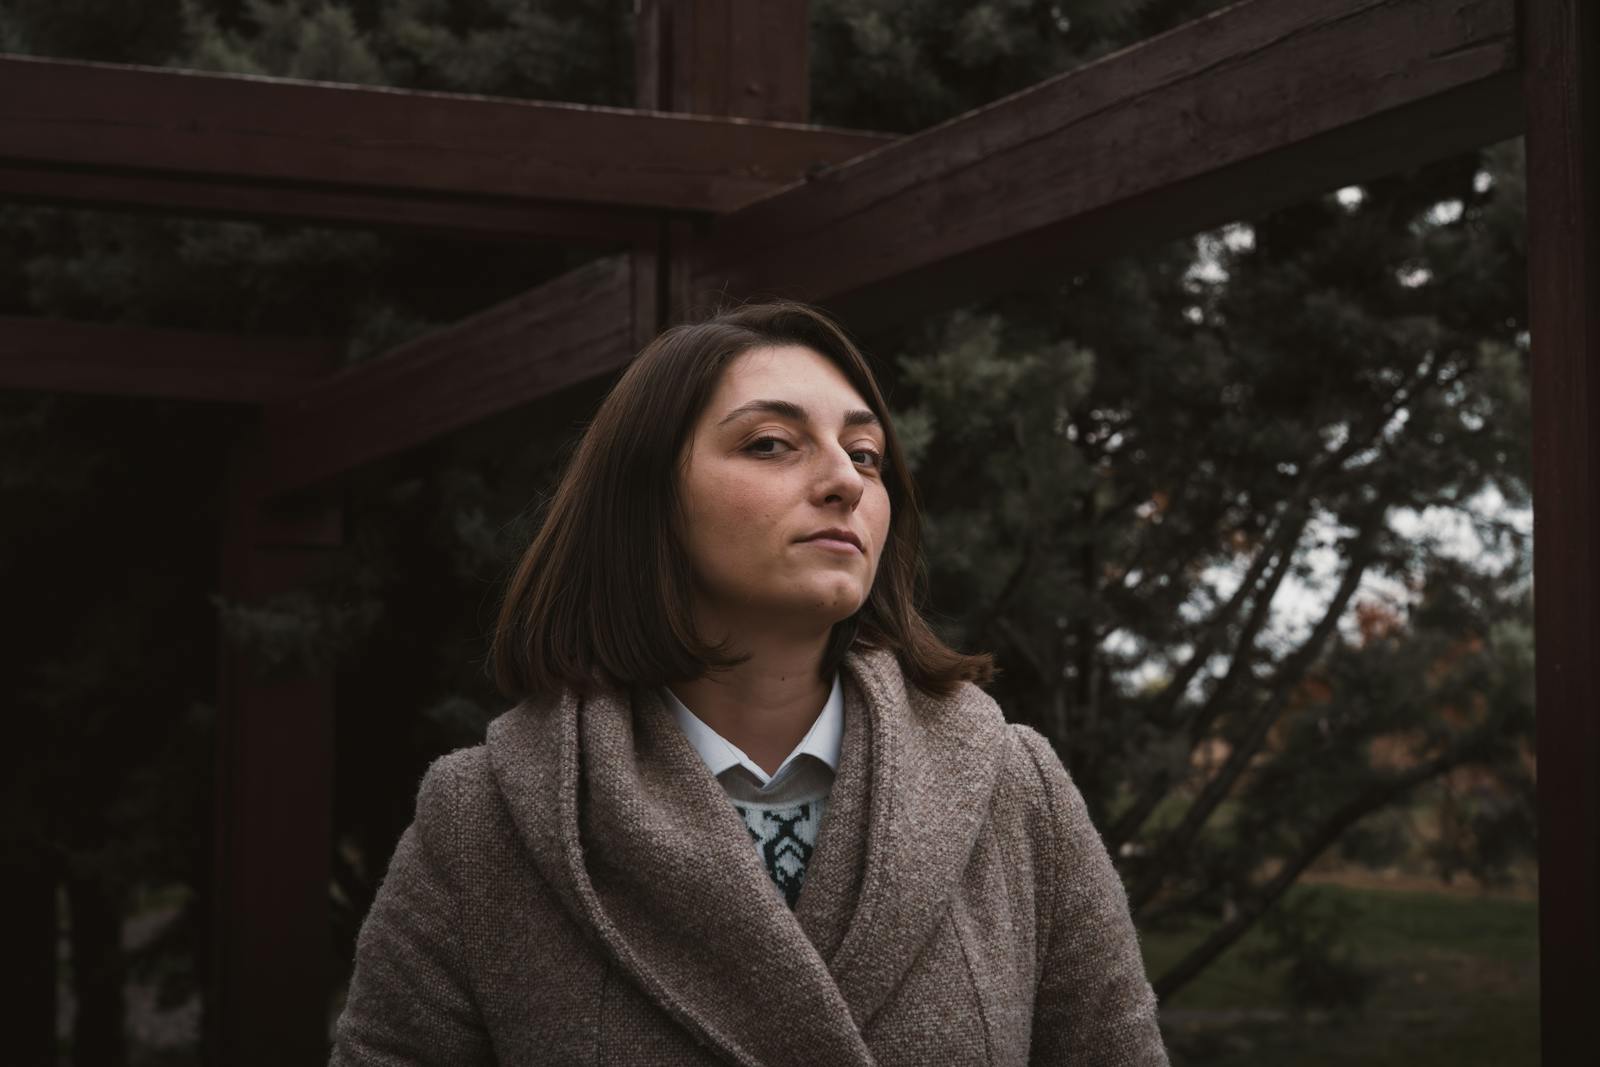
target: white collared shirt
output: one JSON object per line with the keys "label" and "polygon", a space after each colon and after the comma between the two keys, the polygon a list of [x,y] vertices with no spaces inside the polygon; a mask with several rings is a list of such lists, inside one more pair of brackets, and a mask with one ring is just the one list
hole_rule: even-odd
{"label": "white collared shirt", "polygon": [[830,695],[806,734],[771,775],[697,716],[666,687],[660,689],[665,703],[698,755],[734,800],[786,805],[827,795],[840,759],[843,731],[843,696],[840,678],[836,673]]}

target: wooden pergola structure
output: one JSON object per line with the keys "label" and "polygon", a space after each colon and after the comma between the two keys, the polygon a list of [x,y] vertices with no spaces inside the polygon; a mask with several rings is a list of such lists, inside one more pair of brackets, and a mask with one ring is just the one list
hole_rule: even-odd
{"label": "wooden pergola structure", "polygon": [[[568,274],[362,365],[331,372],[331,346],[31,319],[0,319],[0,387],[223,399],[259,412],[233,466],[222,581],[227,595],[251,599],[296,585],[340,537],[339,478],[357,467],[622,367],[647,338],[711,294],[790,296],[823,304],[860,330],[932,311],[1046,270],[1064,270],[1518,134],[1526,135],[1534,407],[1542,1033],[1546,1063],[1573,1063],[1600,992],[1600,197],[1600,8],[1578,0],[1248,0],[907,138],[809,126],[805,0],[640,0],[638,111],[0,56],[0,197],[15,200],[416,229],[482,239],[557,239],[615,248]],[[225,656],[217,813],[217,924],[211,1014],[219,1063],[306,1063],[321,1056],[326,1032],[333,688],[326,677],[262,682]]]}

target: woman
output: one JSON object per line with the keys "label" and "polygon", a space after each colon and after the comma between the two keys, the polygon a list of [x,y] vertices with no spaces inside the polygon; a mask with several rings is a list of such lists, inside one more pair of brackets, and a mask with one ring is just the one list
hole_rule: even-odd
{"label": "woman", "polygon": [[432,765],[363,931],[333,1059],[336,1064],[1165,1064],[1166,1059],[1122,887],[1063,765],[1037,731],[1009,724],[977,684],[991,675],[989,657],[963,655],[941,644],[914,607],[919,562],[917,501],[884,401],[862,356],[831,321],[801,304],[754,305],[664,332],[639,355],[600,408],[510,586],[494,644],[499,684],[519,704],[489,726],[487,744],[448,755]]}

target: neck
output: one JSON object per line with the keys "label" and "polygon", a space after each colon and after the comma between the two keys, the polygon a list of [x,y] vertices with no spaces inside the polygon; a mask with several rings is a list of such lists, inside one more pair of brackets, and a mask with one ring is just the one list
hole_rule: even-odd
{"label": "neck", "polygon": [[712,672],[692,681],[672,683],[669,688],[698,718],[744,752],[770,775],[812,726],[830,694],[831,682],[818,675],[828,636],[825,630],[817,639],[799,643],[792,640],[766,642],[745,638],[739,642],[740,651],[749,654],[749,659],[735,667]]}

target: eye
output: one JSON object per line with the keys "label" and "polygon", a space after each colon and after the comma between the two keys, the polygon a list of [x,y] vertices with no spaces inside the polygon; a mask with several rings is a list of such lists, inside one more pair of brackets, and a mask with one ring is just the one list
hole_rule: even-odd
{"label": "eye", "polygon": [[874,470],[881,470],[883,463],[883,457],[878,451],[868,448],[858,448],[850,450],[850,454],[854,462],[866,465]]}
{"label": "eye", "polygon": [[767,435],[755,439],[745,446],[744,451],[760,456],[773,456],[781,454],[781,450],[790,448],[789,443],[775,436]]}

